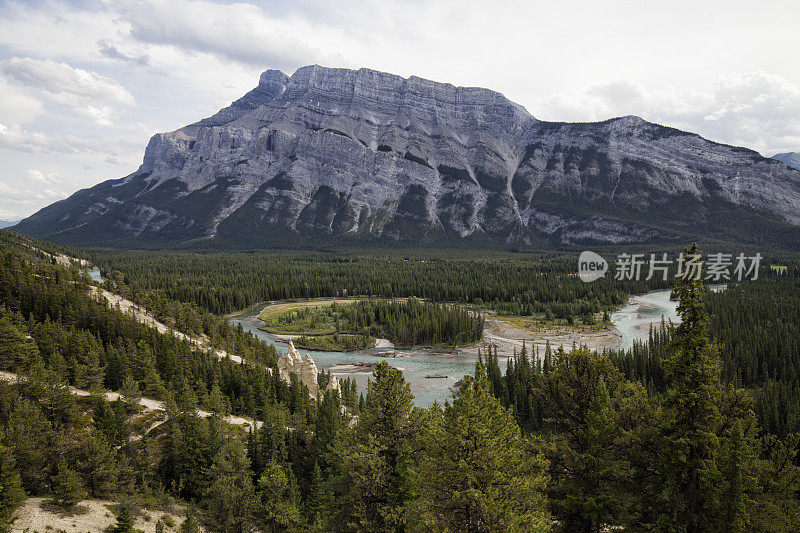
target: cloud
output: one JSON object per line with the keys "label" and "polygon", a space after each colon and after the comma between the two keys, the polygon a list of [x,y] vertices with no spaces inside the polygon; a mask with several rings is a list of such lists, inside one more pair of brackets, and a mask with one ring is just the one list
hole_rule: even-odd
{"label": "cloud", "polygon": [[69,106],[82,115],[101,125],[110,125],[112,116],[116,113],[115,106],[129,106],[135,103],[134,97],[116,80],[91,71],[75,68],[64,62],[59,62],[49,59],[20,58],[14,57],[2,63],[2,70],[5,75],[28,88],[45,99]]}
{"label": "cloud", "polygon": [[31,88],[45,93],[54,100],[62,103],[75,104],[84,101],[103,102],[121,105],[131,105],[135,103],[133,96],[120,84],[112,79],[90,71],[72,67],[66,63],[45,59],[21,58],[15,57],[3,63],[3,72]]}
{"label": "cloud", "polygon": [[[36,200],[50,202],[67,196],[69,192],[77,183],[55,172],[46,173],[35,169],[27,170],[26,177],[21,181],[9,186],[5,181],[0,181],[0,193],[3,197],[3,202],[19,203],[25,205],[34,204]],[[20,212],[16,212],[11,216],[18,216]]]}
{"label": "cloud", "polygon": [[0,147],[22,152],[35,152],[53,154],[81,154],[105,157],[106,161],[121,165],[120,160],[124,158],[125,164],[129,164],[132,159],[138,159],[143,148],[141,144],[119,139],[82,137],[74,135],[49,135],[43,132],[23,128],[17,124],[6,125],[0,122]]}
{"label": "cloud", "polygon": [[22,124],[30,122],[42,113],[44,109],[42,102],[38,99],[30,95],[29,92],[8,83],[6,79],[0,77],[0,123],[11,123]]}
{"label": "cloud", "polygon": [[133,55],[128,55],[120,51],[117,47],[113,45],[107,40],[100,40],[98,44],[100,54],[110,59],[121,61],[130,65],[147,66],[150,64],[150,59],[147,54]]}
{"label": "cloud", "polygon": [[50,139],[46,134],[22,129],[18,124],[11,124],[10,126],[0,123],[0,146],[26,152],[30,152],[47,147],[50,143]]}
{"label": "cloud", "polygon": [[342,62],[340,54],[330,52],[334,47],[324,49],[318,44],[339,42],[347,36],[340,31],[319,23],[312,23],[305,17],[292,15],[272,16],[256,5],[244,3],[222,4],[206,1],[172,0],[149,0],[144,2],[126,2],[127,8],[123,8],[123,17],[131,26],[130,35],[138,41],[152,44],[173,46],[186,52],[205,53],[262,68],[267,65],[291,71],[299,65],[317,62],[321,63]]}
{"label": "cloud", "polygon": [[754,148],[768,155],[780,151],[800,150],[800,86],[774,74],[756,71],[719,77],[710,88],[704,91],[666,87],[653,89],[628,81],[620,81],[594,86],[582,93],[568,95],[560,94],[542,102],[540,118],[551,120],[603,120],[611,117],[634,114],[649,120],[698,133],[712,140]]}

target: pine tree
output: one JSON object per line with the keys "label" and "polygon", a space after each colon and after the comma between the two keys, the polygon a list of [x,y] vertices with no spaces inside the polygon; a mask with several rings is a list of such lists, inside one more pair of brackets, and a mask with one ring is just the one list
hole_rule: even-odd
{"label": "pine tree", "polygon": [[10,530],[16,508],[24,501],[26,495],[23,489],[20,476],[16,469],[15,461],[12,451],[0,442],[0,532],[4,533]]}
{"label": "pine tree", "polygon": [[270,527],[270,532],[290,528],[297,525],[300,521],[300,514],[296,506],[296,502],[291,496],[291,484],[284,467],[271,461],[266,467],[258,482],[258,490],[261,497],[261,515],[265,523]]}
{"label": "pine tree", "polygon": [[120,394],[128,409],[132,411],[138,411],[141,407],[139,403],[142,397],[138,383],[131,376],[127,376],[124,381],[121,389],[120,390]]}
{"label": "pine tree", "polygon": [[547,463],[542,454],[528,447],[512,414],[492,395],[483,368],[479,365],[474,378],[466,376],[452,405],[446,405],[442,416],[431,425],[424,439],[426,445],[424,455],[419,462],[421,493],[419,500],[410,504],[409,518],[417,529],[425,530],[482,532],[487,531],[549,531],[551,527],[544,492],[547,481]]}
{"label": "pine tree", "polygon": [[119,467],[115,452],[107,442],[102,433],[92,433],[87,436],[85,443],[80,452],[78,467],[86,481],[86,487],[90,496],[94,498],[104,498],[109,496],[119,489]]}
{"label": "pine tree", "polygon": [[118,437],[120,430],[120,425],[113,410],[106,399],[102,396],[98,398],[93,411],[93,422],[96,430],[103,434],[109,442],[114,443],[118,442]]}
{"label": "pine tree", "polygon": [[196,510],[191,502],[187,507],[186,511],[186,515],[185,519],[181,525],[180,529],[180,533],[198,533],[200,529],[196,516]]}
{"label": "pine tree", "polygon": [[60,507],[68,509],[73,507],[86,496],[86,492],[83,486],[79,475],[62,461],[58,467],[58,473],[53,479],[53,493],[55,497],[55,501]]}
{"label": "pine tree", "polygon": [[402,509],[407,496],[405,470],[401,466],[405,441],[417,434],[417,425],[411,416],[412,396],[409,386],[399,369],[391,367],[384,361],[377,365],[369,382],[367,393],[359,422],[354,432],[340,432],[332,450],[332,464],[335,468],[333,483],[336,488],[336,499],[342,503],[336,507],[336,525],[340,529],[354,529],[378,530],[402,528],[404,519]]}
{"label": "pine tree", "polygon": [[0,368],[13,371],[21,370],[25,369],[38,357],[39,351],[36,344],[27,332],[22,324],[15,324],[8,312],[3,306],[0,310]]}
{"label": "pine tree", "polygon": [[245,449],[242,443],[235,439],[230,439],[223,447],[215,457],[208,476],[211,483],[205,494],[205,501],[208,508],[208,516],[219,529],[226,531],[234,531],[241,533],[248,530],[257,506],[257,501],[252,481],[252,473],[250,469],[250,463],[245,454]]}
{"label": "pine tree", "polygon": [[356,430],[362,439],[374,439],[377,445],[378,453],[386,462],[385,492],[384,497],[374,502],[380,513],[384,513],[384,519],[395,520],[393,509],[402,507],[401,486],[404,482],[399,476],[397,465],[403,443],[415,433],[416,429],[410,416],[413,398],[409,385],[405,380],[401,370],[391,367],[384,361],[376,366],[373,373],[374,380],[369,380],[365,406]]}
{"label": "pine tree", "polygon": [[534,390],[535,397],[541,404],[547,437],[543,443],[543,449],[552,466],[550,473],[552,478],[547,491],[555,517],[568,531],[597,532],[602,525],[619,523],[626,499],[615,494],[619,480],[625,476],[626,464],[614,451],[614,440],[618,433],[612,397],[617,394],[623,378],[607,357],[582,348],[566,352],[560,347],[556,352],[552,367],[548,373],[540,375]]}
{"label": "pine tree", "polygon": [[309,489],[309,495],[306,504],[306,514],[307,520],[310,526],[315,529],[321,531],[325,530],[327,522],[329,510],[332,503],[330,493],[328,487],[318,463],[314,462]]}
{"label": "pine tree", "polygon": [[615,420],[615,413],[602,374],[599,379],[594,397],[586,415],[585,427],[580,430],[580,437],[586,441],[586,451],[575,458],[581,465],[578,474],[580,478],[577,484],[578,492],[569,494],[565,506],[574,506],[573,511],[582,518],[583,530],[598,533],[606,526],[620,525],[624,496],[618,492],[616,480],[621,479],[625,469],[615,455],[614,440],[619,434]]}
{"label": "pine tree", "polygon": [[314,436],[314,453],[326,468],[328,464],[327,457],[330,452],[332,443],[337,433],[343,424],[340,406],[340,402],[335,392],[331,391],[326,391],[318,407],[316,425]]}
{"label": "pine tree", "polygon": [[746,531],[749,523],[749,507],[752,507],[752,502],[748,501],[748,492],[752,492],[755,479],[749,478],[748,465],[755,459],[752,455],[752,450],[745,438],[741,421],[737,419],[729,430],[725,444],[725,452],[721,460],[723,485],[721,523],[725,531],[735,533]]}

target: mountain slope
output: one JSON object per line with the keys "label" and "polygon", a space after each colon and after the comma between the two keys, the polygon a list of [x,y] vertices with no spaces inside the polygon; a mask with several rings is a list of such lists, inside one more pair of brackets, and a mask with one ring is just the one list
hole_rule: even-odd
{"label": "mountain slope", "polygon": [[800,169],[800,153],[796,152],[788,152],[774,155],[772,158],[782,162],[791,167],[796,169]]}
{"label": "mountain slope", "polygon": [[362,69],[358,71],[311,66],[299,69],[290,77],[273,69],[262,74],[257,87],[215,115],[172,132],[155,135],[148,144],[142,166],[132,175],[100,184],[47,207],[15,226],[19,232],[72,244],[128,246],[191,244],[242,248],[348,244],[473,245],[506,244],[685,241],[687,236],[796,246],[800,240],[800,173],[750,150],[717,144],[695,135],[628,117],[597,123],[552,123],[536,120],[524,108],[487,89],[460,87]]}

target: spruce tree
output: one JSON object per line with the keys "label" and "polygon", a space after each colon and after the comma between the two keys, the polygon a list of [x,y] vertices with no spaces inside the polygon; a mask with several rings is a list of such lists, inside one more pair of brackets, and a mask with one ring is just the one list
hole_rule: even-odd
{"label": "spruce tree", "polygon": [[258,482],[258,492],[261,498],[260,516],[272,532],[296,527],[300,521],[300,515],[296,503],[291,494],[291,484],[284,467],[271,461],[266,467]]}
{"label": "spruce tree", "polygon": [[578,494],[570,494],[571,503],[577,506],[576,512],[583,518],[584,530],[598,533],[606,527],[621,524],[624,495],[617,492],[618,480],[625,474],[623,463],[616,457],[615,440],[620,434],[616,423],[614,409],[602,374],[598,381],[594,397],[586,414],[585,425],[580,432],[580,437],[586,441],[586,451],[577,457],[582,466],[580,471],[579,490]]}
{"label": "spruce tree", "polygon": [[306,504],[306,515],[308,523],[313,529],[321,531],[325,529],[327,522],[331,503],[331,498],[326,481],[323,477],[319,464],[315,462],[312,471],[309,489],[309,493]]}
{"label": "spruce tree", "polygon": [[141,407],[139,403],[142,397],[138,382],[130,376],[126,377],[120,390],[120,394],[126,405],[130,411],[139,411]]}
{"label": "spruce tree", "polygon": [[196,510],[191,502],[187,507],[186,512],[186,516],[179,529],[180,533],[198,533],[200,529],[196,515]]}
{"label": "spruce tree", "polygon": [[[664,402],[665,420],[665,445],[664,456],[667,460],[665,473],[666,489],[670,496],[669,510],[661,515],[661,523],[679,524],[689,533],[696,533],[707,530],[719,497],[717,489],[719,476],[717,457],[719,441],[716,432],[720,417],[717,400],[721,393],[720,379],[721,365],[718,347],[711,341],[708,331],[709,318],[704,305],[704,291],[700,280],[688,275],[678,279],[675,289],[679,302],[677,311],[682,321],[676,328],[672,346],[672,355],[663,363],[668,386]],[[696,243],[685,250],[685,254],[701,254]]]}
{"label": "spruce tree", "polygon": [[135,520],[130,505],[127,503],[121,503],[118,509],[117,521],[113,529],[113,533],[133,533]]}
{"label": "spruce tree", "polygon": [[336,467],[337,496],[344,500],[337,513],[340,527],[373,530],[402,528],[404,520],[402,510],[407,494],[406,470],[401,467],[405,441],[417,434],[417,426],[411,414],[413,396],[408,383],[404,380],[402,372],[383,361],[376,366],[370,381],[359,422],[352,434],[340,434],[332,453]]}
{"label": "spruce tree", "polygon": [[549,373],[540,375],[534,390],[535,397],[541,404],[547,437],[543,441],[543,450],[551,464],[548,494],[555,518],[569,531],[594,532],[606,525],[618,525],[627,499],[616,494],[627,469],[625,461],[615,449],[615,439],[620,432],[616,424],[615,407],[613,401],[624,378],[607,357],[582,348],[566,352],[560,347],[556,353]]}

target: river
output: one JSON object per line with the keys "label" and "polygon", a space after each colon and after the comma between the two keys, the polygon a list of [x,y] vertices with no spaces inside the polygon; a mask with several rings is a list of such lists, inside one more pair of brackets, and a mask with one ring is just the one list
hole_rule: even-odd
{"label": "river", "polygon": [[[434,354],[427,350],[400,350],[377,348],[350,352],[333,352],[298,350],[303,355],[310,353],[319,369],[331,369],[335,364],[360,363],[374,363],[386,360],[392,365],[403,370],[405,379],[409,382],[416,406],[427,407],[437,400],[441,403],[450,398],[455,383],[465,375],[473,373],[477,356],[469,354],[449,355]],[[648,340],[650,324],[659,324],[662,318],[666,321],[677,322],[677,302],[670,300],[670,290],[631,296],[627,304],[609,317],[621,337],[615,348],[629,349],[635,340]],[[257,316],[265,304],[259,304],[229,319],[234,324],[241,324],[243,329],[273,345],[279,353],[286,353],[288,345],[258,328],[261,323]],[[340,379],[349,376],[355,379],[361,392],[365,391],[371,371],[354,373],[346,372],[340,373],[333,370]],[[92,279],[98,282],[104,281],[98,269],[87,271]],[[711,286],[711,290],[723,290],[725,285]],[[434,375],[447,377],[426,378]],[[395,353],[396,357],[386,356]]]}
{"label": "river", "polygon": [[[338,363],[377,362],[385,360],[390,364],[403,370],[405,378],[409,383],[417,406],[426,407],[437,401],[442,404],[445,399],[451,398],[451,391],[457,381],[467,374],[472,374],[477,357],[469,354],[453,355],[435,355],[425,350],[403,350],[370,349],[351,352],[332,352],[297,350],[302,354],[310,353],[319,369],[329,369]],[[611,315],[611,321],[621,336],[616,348],[630,348],[635,339],[647,341],[651,322],[657,324],[662,320],[677,322],[677,302],[670,301],[670,291],[657,291],[645,294],[632,296],[624,307]],[[279,353],[286,353],[288,347],[286,343],[278,341],[271,335],[257,328],[261,323],[257,316],[264,304],[260,304],[230,319],[233,324],[241,324],[244,329],[275,346]],[[334,372],[340,379],[349,376],[354,377],[361,391],[365,391],[371,372],[349,373],[338,373],[334,368]],[[431,375],[443,375],[447,378],[425,378]],[[396,353],[398,357],[386,357],[386,353]]]}

